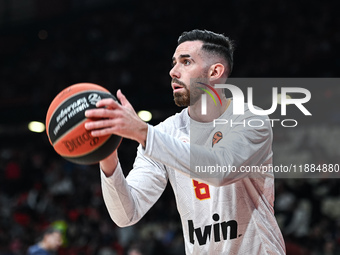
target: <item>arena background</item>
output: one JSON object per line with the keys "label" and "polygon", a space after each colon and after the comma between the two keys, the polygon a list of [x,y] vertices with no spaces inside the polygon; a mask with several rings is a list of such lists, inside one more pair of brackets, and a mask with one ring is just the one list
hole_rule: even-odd
{"label": "arena background", "polygon": [[[138,1],[78,0],[0,0],[0,7],[0,115],[0,255],[25,254],[27,247],[35,242],[45,227],[53,223],[66,230],[64,246],[58,254],[127,254],[129,247],[138,246],[147,254],[184,255],[182,232],[172,190],[168,187],[158,202],[137,225],[123,229],[118,228],[111,220],[102,199],[98,167],[74,165],[64,160],[55,153],[49,144],[45,133],[32,133],[26,127],[31,120],[44,121],[48,105],[57,93],[69,85],[84,81],[100,84],[114,93],[119,87],[137,110],[150,110],[154,116],[150,124],[155,124],[181,109],[174,106],[169,74],[171,59],[179,35],[184,31],[196,28],[212,30],[229,36],[236,42],[235,63],[232,77],[339,77],[340,57],[339,52],[340,34],[339,1],[309,1],[253,1],[249,0],[210,2],[203,1],[185,2]],[[303,254],[322,255],[339,254],[340,238],[340,179],[319,179],[276,179],[275,211],[287,245],[287,254],[296,255]],[[340,152],[339,148],[340,126],[339,102],[340,86],[321,86],[308,87],[312,94],[313,121],[302,121],[295,129],[274,128],[274,161],[281,163],[339,163]],[[126,174],[131,169],[137,143],[124,139],[119,151],[121,161]]]}

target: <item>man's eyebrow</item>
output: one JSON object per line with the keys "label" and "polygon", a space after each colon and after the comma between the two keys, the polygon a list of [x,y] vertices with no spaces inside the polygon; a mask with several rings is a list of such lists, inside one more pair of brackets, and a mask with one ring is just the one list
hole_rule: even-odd
{"label": "man's eyebrow", "polygon": [[[188,54],[182,54],[178,57],[181,59],[182,58],[188,58],[192,57]],[[176,59],[174,56],[172,59],[173,63]]]}
{"label": "man's eyebrow", "polygon": [[188,54],[183,54],[178,57],[180,58],[188,58],[192,57]]}

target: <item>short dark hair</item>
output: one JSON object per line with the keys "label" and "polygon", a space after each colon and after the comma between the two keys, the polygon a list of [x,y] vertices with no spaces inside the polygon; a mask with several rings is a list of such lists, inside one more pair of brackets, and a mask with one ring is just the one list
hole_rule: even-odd
{"label": "short dark hair", "polygon": [[229,76],[233,68],[233,61],[234,43],[227,37],[222,34],[219,34],[206,30],[195,29],[187,32],[183,32],[181,36],[178,39],[178,45],[186,41],[194,41],[198,40],[203,42],[202,50],[204,50],[207,52],[215,54],[224,58],[227,62],[229,66]]}

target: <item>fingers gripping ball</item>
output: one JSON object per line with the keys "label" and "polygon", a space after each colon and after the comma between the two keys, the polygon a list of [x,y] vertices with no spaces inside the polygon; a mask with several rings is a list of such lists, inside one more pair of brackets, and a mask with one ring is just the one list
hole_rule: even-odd
{"label": "fingers gripping ball", "polygon": [[113,151],[117,149],[122,139],[120,136],[112,135],[97,137],[91,136],[90,131],[85,129],[84,124],[90,120],[85,117],[85,110],[96,108],[96,103],[103,98],[111,98],[117,100],[108,90],[98,85],[90,83],[78,83],[67,88],[60,92],[53,100],[49,107],[46,118],[46,129],[49,140],[56,152],[64,158],[74,163],[81,164],[92,164],[96,163],[110,155]]}

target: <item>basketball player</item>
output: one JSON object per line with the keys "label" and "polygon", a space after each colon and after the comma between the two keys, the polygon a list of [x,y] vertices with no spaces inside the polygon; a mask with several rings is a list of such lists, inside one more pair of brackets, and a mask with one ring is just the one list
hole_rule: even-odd
{"label": "basketball player", "polygon": [[[139,119],[133,108],[121,91],[116,92],[121,105],[110,99],[104,99],[96,104],[98,109],[88,110],[85,116],[107,119],[94,121],[85,124],[87,129],[91,131],[93,136],[100,136],[112,133],[134,140],[140,143],[134,165],[128,176],[124,177],[116,152],[100,162],[103,196],[111,218],[120,227],[136,224],[158,199],[165,188],[168,180],[172,185],[181,219],[185,244],[186,254],[285,254],[285,245],[274,215],[273,207],[274,199],[274,179],[272,173],[258,173],[253,176],[240,170],[245,166],[264,166],[272,163],[272,131],[269,123],[259,128],[249,127],[242,125],[212,125],[214,119],[227,119],[239,123],[245,120],[269,118],[265,116],[254,116],[245,105],[245,115],[233,116],[233,105],[230,99],[226,98],[222,89],[216,89],[222,104],[215,106],[213,100],[206,100],[206,109],[214,109],[204,116],[202,113],[202,90],[197,86],[203,86],[201,81],[206,81],[207,85],[223,84],[230,74],[233,64],[233,46],[228,37],[208,31],[194,30],[183,34],[179,37],[178,44],[172,59],[174,65],[170,72],[175,103],[179,106],[185,106],[185,109],[156,126],[148,125]],[[197,171],[196,166],[204,165],[233,166],[237,171],[227,171],[208,176],[206,171]],[[196,77],[198,82],[193,82]]]}

